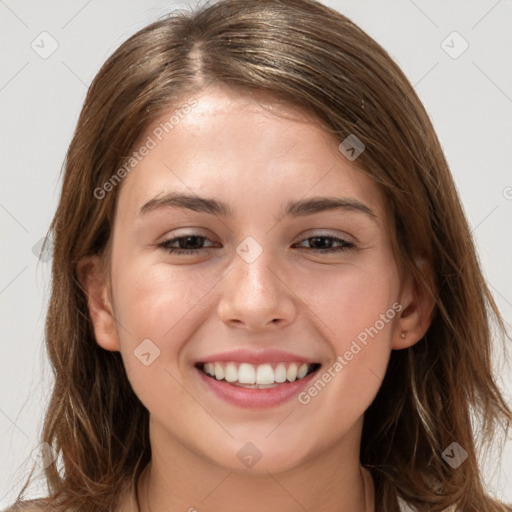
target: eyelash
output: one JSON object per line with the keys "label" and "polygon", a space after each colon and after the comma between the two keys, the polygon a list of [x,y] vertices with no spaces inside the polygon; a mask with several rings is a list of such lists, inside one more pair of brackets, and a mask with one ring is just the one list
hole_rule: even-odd
{"label": "eyelash", "polygon": [[[171,244],[184,239],[191,238],[206,240],[210,240],[206,237],[192,234],[178,237],[164,241],[157,246],[164,249],[170,254],[185,255],[190,255],[202,251],[212,249],[212,247],[210,247],[188,250],[174,247],[170,247]],[[327,253],[338,253],[355,248],[354,244],[338,237],[328,236],[312,236],[314,237],[309,237],[303,240],[322,239],[327,239],[343,244],[335,248],[319,249],[310,249],[324,254]]]}

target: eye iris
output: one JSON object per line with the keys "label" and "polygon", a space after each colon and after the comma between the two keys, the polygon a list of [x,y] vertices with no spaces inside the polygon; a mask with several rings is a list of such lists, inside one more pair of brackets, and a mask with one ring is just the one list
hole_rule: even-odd
{"label": "eye iris", "polygon": [[[203,237],[195,236],[187,236],[179,239],[179,246],[181,249],[200,248],[201,244],[201,241]],[[194,240],[198,243],[194,244],[190,244],[193,246],[191,248],[189,245],[190,240]]]}
{"label": "eye iris", "polygon": [[[312,247],[318,249],[326,248],[330,248],[332,240],[331,240],[326,237],[313,237],[311,238],[312,242]],[[324,242],[322,243],[316,243],[320,240],[324,240]]]}

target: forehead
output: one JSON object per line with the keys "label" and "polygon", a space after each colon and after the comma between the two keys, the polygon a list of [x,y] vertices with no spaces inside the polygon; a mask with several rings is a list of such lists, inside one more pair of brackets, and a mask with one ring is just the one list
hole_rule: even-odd
{"label": "forehead", "polygon": [[139,146],[151,139],[151,148],[124,180],[118,207],[135,211],[151,198],[173,191],[219,198],[233,206],[235,213],[242,207],[249,209],[264,205],[268,207],[304,197],[324,195],[351,196],[370,204],[379,217],[383,214],[383,198],[374,181],[353,166],[339,151],[339,141],[325,130],[311,115],[266,93],[231,90],[224,87],[211,87],[194,96],[195,106],[179,113],[180,103],[162,114],[145,132]]}

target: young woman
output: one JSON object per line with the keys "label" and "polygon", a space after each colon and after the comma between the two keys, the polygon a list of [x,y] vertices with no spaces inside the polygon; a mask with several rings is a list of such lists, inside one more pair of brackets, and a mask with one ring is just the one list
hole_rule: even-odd
{"label": "young woman", "polygon": [[23,489],[13,510],[156,512],[249,511],[394,512],[398,510],[483,512],[512,510],[487,496],[478,467],[477,444],[491,440],[496,426],[507,427],[512,415],[493,379],[490,360],[492,327],[503,330],[502,321],[483,278],[468,227],[444,155],[425,110],[403,73],[377,43],[340,13],[312,0],[221,1],[153,23],[130,38],[110,57],[91,84],[68,154],[60,203],[51,227],[54,240],[53,286],[45,339],[56,379],[41,438],[59,454],[45,469],[50,496],[44,500],[23,503]]}

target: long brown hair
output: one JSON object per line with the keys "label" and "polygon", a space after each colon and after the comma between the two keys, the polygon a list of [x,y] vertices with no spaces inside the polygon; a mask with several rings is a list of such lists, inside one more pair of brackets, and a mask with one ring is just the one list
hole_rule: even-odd
{"label": "long brown hair", "polygon": [[[398,496],[422,511],[436,512],[454,504],[463,512],[501,511],[508,509],[486,495],[477,459],[477,433],[484,442],[490,441],[498,425],[508,428],[512,415],[493,378],[491,363],[491,326],[505,334],[503,322],[482,275],[469,228],[446,161],[431,122],[411,84],[383,48],[342,14],[312,0],[224,0],[205,5],[192,12],[176,12],[144,28],[121,45],[103,66],[90,86],[67,156],[61,198],[50,229],[54,240],[52,293],[46,322],[46,346],[56,379],[44,423],[42,441],[52,445],[60,457],[45,469],[49,498],[56,511],[102,511],[115,509],[122,489],[134,484],[151,457],[147,412],[131,388],[119,353],[103,350],[96,342],[85,295],[77,276],[77,264],[84,255],[100,254],[107,258],[113,215],[120,186],[98,193],[126,161],[149,125],[166,111],[175,108],[213,81],[247,90],[266,91],[314,115],[340,143],[351,133],[363,142],[366,149],[353,164],[376,181],[385,194],[392,221],[396,256],[401,268],[424,287],[423,273],[414,263],[416,257],[423,257],[434,271],[436,308],[432,324],[424,338],[410,348],[393,352],[380,392],[365,414],[360,460],[371,471],[376,485],[376,511],[396,511]],[[444,461],[442,452],[455,441],[467,452],[467,459],[456,470]]]}

